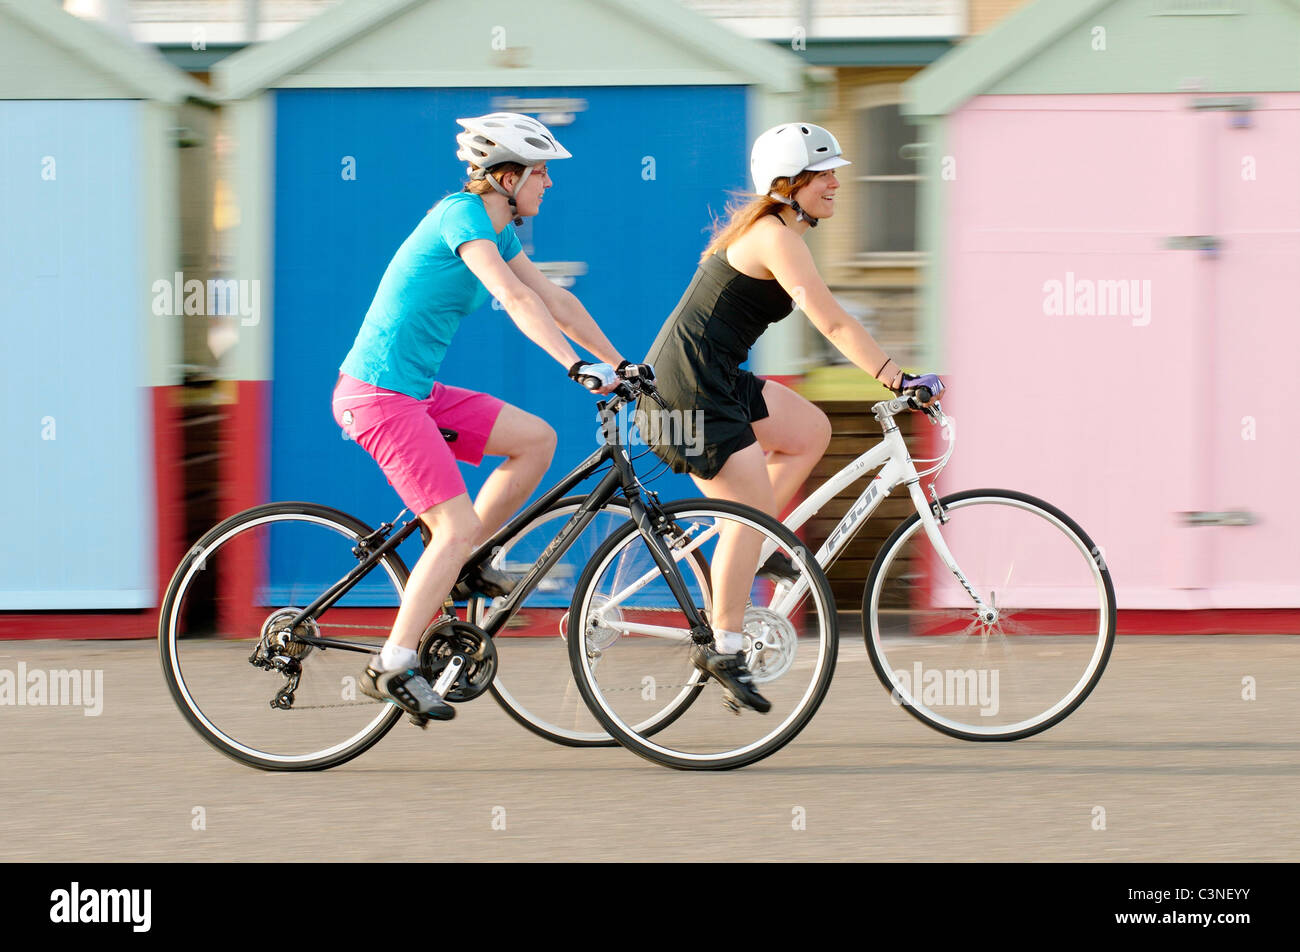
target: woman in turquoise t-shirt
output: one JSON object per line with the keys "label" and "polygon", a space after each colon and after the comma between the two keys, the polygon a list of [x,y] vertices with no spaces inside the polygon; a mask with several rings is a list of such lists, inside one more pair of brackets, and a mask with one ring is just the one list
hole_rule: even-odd
{"label": "woman in turquoise t-shirt", "polygon": [[[460,121],[458,157],[468,162],[471,182],[433,207],[391,260],[335,386],[332,410],[339,425],[376,460],[404,502],[433,534],[430,543],[413,569],[391,633],[380,654],[372,658],[360,681],[366,694],[430,717],[449,720],[455,712],[417,672],[417,639],[448,596],[473,548],[506,520],[535,489],[550,464],[557,437],[548,423],[492,396],[438,383],[435,378],[459,322],[493,295],[522,332],[565,367],[572,378],[597,377],[605,394],[617,384],[614,368],[626,363],[574,295],[549,281],[526,256],[511,225],[537,214],[550,186],[547,162],[571,156],[539,121],[519,114],[497,113]],[[471,505],[456,459],[478,465],[484,456],[504,456]],[[503,594],[510,582],[481,567],[470,578],[484,594]],[[568,339],[594,353],[603,363],[583,363]],[[459,432],[449,445],[440,433],[443,427]]]}

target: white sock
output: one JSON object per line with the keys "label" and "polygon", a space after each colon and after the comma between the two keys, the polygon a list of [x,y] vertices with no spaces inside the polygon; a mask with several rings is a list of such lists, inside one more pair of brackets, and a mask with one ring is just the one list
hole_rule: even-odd
{"label": "white sock", "polygon": [[395,645],[386,642],[379,656],[379,668],[384,671],[398,670],[415,667],[418,660],[418,656],[415,650]]}
{"label": "white sock", "polygon": [[726,654],[734,654],[742,650],[744,646],[744,633],[740,633],[718,629],[715,629],[715,644],[719,652]]}

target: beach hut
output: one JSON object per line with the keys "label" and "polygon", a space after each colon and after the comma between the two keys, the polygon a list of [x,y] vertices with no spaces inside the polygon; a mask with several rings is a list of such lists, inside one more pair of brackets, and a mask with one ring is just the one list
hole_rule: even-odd
{"label": "beach hut", "polygon": [[961,423],[956,454],[939,487],[949,491],[986,485],[1019,488],[1054,502],[1078,520],[1100,545],[1117,590],[1121,631],[1300,631],[1300,512],[1280,489],[1297,460],[1290,411],[1300,394],[1300,382],[1284,365],[1300,342],[1294,308],[1300,289],[1300,5],[1291,0],[1038,0],[906,82],[907,110],[925,142],[921,232],[931,268],[924,311],[926,365],[947,373],[954,388],[945,404]]}
{"label": "beach hut", "polygon": [[113,637],[151,634],[156,628],[155,605],[182,548],[181,438],[177,429],[186,314],[155,289],[183,274],[182,206],[201,217],[204,197],[188,186],[180,155],[208,114],[205,88],[155,55],[116,34],[63,12],[56,4],[0,0],[0,274],[5,345],[0,354],[4,413],[0,414],[0,436],[6,448],[0,478],[9,543],[0,554],[0,637]]}

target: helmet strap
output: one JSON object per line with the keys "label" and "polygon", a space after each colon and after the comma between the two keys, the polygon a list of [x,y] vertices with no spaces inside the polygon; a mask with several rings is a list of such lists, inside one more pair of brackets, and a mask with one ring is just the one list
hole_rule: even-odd
{"label": "helmet strap", "polygon": [[792,198],[788,198],[777,193],[773,192],[769,192],[768,197],[791,207],[796,213],[796,221],[804,221],[808,222],[810,227],[816,227],[820,220],[810,215]]}
{"label": "helmet strap", "polygon": [[513,224],[518,227],[523,225],[523,218],[518,214],[516,197],[533,170],[534,166],[527,166],[523,171],[513,192],[507,192],[495,176],[490,175],[480,169],[475,171],[480,172],[479,177],[486,179],[494,190],[506,197],[513,213]]}

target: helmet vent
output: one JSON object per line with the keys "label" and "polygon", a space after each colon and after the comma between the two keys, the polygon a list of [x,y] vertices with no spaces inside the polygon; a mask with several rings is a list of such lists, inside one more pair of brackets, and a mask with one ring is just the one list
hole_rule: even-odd
{"label": "helmet vent", "polygon": [[800,127],[802,133],[805,135],[811,135],[810,129],[804,125]]}
{"label": "helmet vent", "polygon": [[545,150],[549,150],[553,147],[549,141],[533,136],[525,136],[523,140],[537,148]]}

